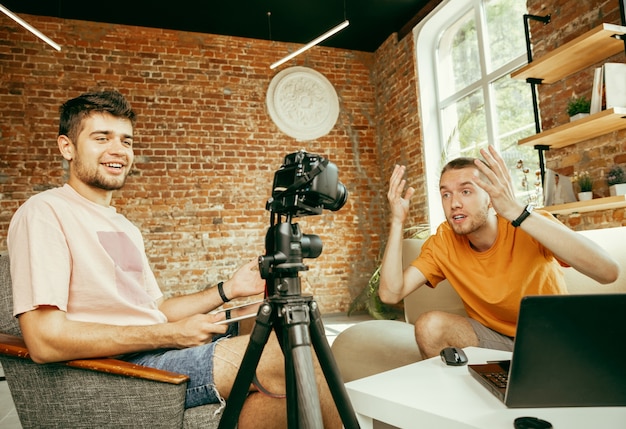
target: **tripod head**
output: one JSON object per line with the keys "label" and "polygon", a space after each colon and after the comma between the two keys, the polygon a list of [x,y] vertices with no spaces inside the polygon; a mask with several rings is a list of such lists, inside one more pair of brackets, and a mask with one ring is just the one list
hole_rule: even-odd
{"label": "tripod head", "polygon": [[295,217],[321,214],[323,209],[337,211],[346,203],[348,194],[346,188],[338,179],[338,168],[325,157],[309,154],[303,150],[286,156],[280,169],[275,173],[272,193],[272,197],[267,201],[266,208],[271,214],[271,225],[267,233],[265,242],[266,252],[264,256],[259,257],[259,265],[261,276],[267,282],[267,295],[272,296],[277,293],[284,296],[300,295],[299,272],[309,270],[303,263],[303,258],[316,258],[321,254],[323,246],[319,236],[311,234],[303,234],[298,224],[291,221]]}
{"label": "tripod head", "polygon": [[278,293],[282,295],[300,295],[299,283],[288,279],[297,278],[299,272],[308,270],[308,266],[303,263],[303,258],[316,258],[321,254],[323,246],[319,236],[311,234],[303,234],[298,224],[292,222],[289,216],[286,221],[277,223],[271,226],[266,235],[266,255],[259,257],[259,264],[261,277],[267,280],[268,296]]}

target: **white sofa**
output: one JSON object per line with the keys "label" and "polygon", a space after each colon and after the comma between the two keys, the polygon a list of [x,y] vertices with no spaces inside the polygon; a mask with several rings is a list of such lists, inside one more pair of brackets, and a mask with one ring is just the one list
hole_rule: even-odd
{"label": "white sofa", "polygon": [[[426,311],[441,310],[466,315],[461,300],[448,282],[444,281],[435,288],[422,287],[404,299],[405,321],[375,320],[358,323],[342,332],[333,342],[332,350],[345,382],[371,375],[412,363],[422,359],[414,338],[413,324],[419,315]],[[621,271],[618,281],[604,286],[571,268],[565,268],[564,273],[569,292],[573,294],[586,293],[626,293],[626,227],[620,227],[585,231],[580,232],[607,250],[620,263]],[[403,266],[407,266],[419,254],[423,240],[405,239],[403,245]]]}

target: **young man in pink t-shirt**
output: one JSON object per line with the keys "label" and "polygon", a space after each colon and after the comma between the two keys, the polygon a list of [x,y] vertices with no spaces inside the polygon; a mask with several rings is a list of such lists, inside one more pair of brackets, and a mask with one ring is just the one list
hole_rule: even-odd
{"label": "young man in pink t-shirt", "polygon": [[510,175],[500,155],[490,146],[488,150],[481,150],[484,161],[471,158],[460,158],[452,161],[443,168],[440,178],[440,193],[446,220],[424,244],[420,255],[406,270],[402,271],[402,245],[404,224],[409,210],[409,201],[415,191],[409,187],[406,192],[405,167],[396,166],[390,180],[388,195],[391,211],[391,228],[381,267],[380,299],[387,303],[396,303],[425,283],[434,288],[442,279],[448,279],[463,301],[469,317],[437,311],[423,313],[415,323],[416,341],[424,358],[435,356],[445,347],[464,347],[475,346],[511,350],[521,298],[533,294],[561,294],[567,291],[559,264],[570,266],[601,283],[610,283],[617,279],[620,267],[607,253],[593,242],[569,229],[547,212],[537,210],[516,200]]}
{"label": "young man in pink t-shirt", "polygon": [[[248,335],[216,339],[226,333],[227,325],[215,324],[226,316],[208,313],[230,299],[263,293],[265,285],[254,260],[245,264],[229,279],[195,294],[164,299],[147,259],[140,231],[110,205],[113,191],[122,188],[133,164],[133,132],[135,115],[125,98],[115,90],[80,95],[62,105],[57,144],[62,156],[69,165],[69,180],[63,187],[46,191],[32,197],[15,213],[9,228],[8,243],[14,292],[14,309],[32,360],[41,363],[95,357],[116,356],[136,363],[190,375],[186,399],[186,407],[222,402],[228,396],[249,341]],[[251,386],[239,418],[239,428],[287,427],[285,399],[259,393],[257,387]],[[256,378],[268,391],[278,394],[285,392],[284,359],[278,342],[272,333],[258,364]],[[341,423],[321,370],[316,365],[315,370],[320,392],[321,409],[326,427],[339,427]]]}

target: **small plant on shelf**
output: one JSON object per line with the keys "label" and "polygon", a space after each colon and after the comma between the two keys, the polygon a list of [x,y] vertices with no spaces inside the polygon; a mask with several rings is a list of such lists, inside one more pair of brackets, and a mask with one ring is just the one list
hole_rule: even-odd
{"label": "small plant on shelf", "polygon": [[626,183],[626,178],[624,177],[624,173],[623,169],[619,166],[613,166],[609,171],[607,177],[607,181],[609,186],[615,185],[618,184]]}
{"label": "small plant on shelf", "polygon": [[579,185],[580,192],[587,192],[592,191],[593,183],[591,177],[587,171],[584,171],[580,173],[575,173],[574,178],[575,182]]}
{"label": "small plant on shelf", "polygon": [[580,113],[589,113],[590,111],[591,104],[590,100],[585,97],[572,97],[568,102],[567,108],[567,112],[570,117],[574,116]]}

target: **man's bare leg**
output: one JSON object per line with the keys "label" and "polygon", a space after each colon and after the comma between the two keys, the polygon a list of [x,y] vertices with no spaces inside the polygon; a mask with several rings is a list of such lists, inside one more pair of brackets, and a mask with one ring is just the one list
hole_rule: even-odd
{"label": "man's bare leg", "polygon": [[[238,429],[259,428],[287,428],[286,399],[277,399],[269,397],[260,392],[252,392],[247,398],[243,406],[238,423]],[[322,414],[324,428],[341,428],[342,424],[328,388],[325,380],[319,378],[320,372],[316,371],[316,378],[320,399],[320,407]]]}
{"label": "man's bare leg", "polygon": [[[237,428],[243,429],[250,428],[287,428],[286,398],[275,398],[257,391],[255,386],[251,386],[251,392],[246,399],[241,411]],[[248,343],[248,336],[231,338],[224,344],[218,344],[214,361],[215,380],[218,390],[224,397],[228,398]],[[259,381],[265,389],[272,393],[285,396],[284,355],[273,332],[265,347],[258,364],[256,374]],[[317,360],[314,357],[314,370],[320,398],[320,406],[324,422],[324,428],[341,428],[341,422],[329,389]]]}
{"label": "man's bare leg", "polygon": [[423,358],[429,358],[438,355],[443,348],[452,346],[461,348],[479,345],[479,340],[475,332],[467,318],[459,315],[438,311],[431,311],[421,314],[415,324],[415,338]]}

